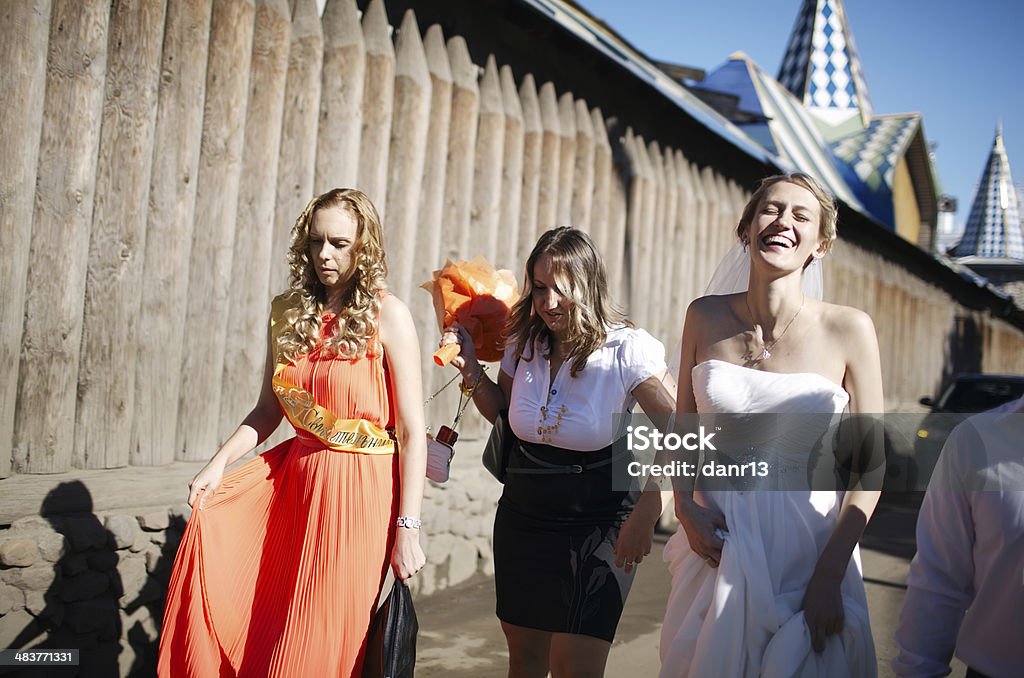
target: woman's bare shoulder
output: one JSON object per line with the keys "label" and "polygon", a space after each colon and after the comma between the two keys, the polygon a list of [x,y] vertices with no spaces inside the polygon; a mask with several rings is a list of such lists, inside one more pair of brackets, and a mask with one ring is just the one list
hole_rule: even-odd
{"label": "woman's bare shoulder", "polygon": [[381,295],[380,316],[381,337],[386,345],[391,338],[400,338],[411,333],[411,337],[415,337],[415,328],[410,310],[406,304],[396,296],[389,292]]}
{"label": "woman's bare shoulder", "polygon": [[859,334],[866,332],[874,333],[874,325],[870,315],[860,309],[854,307],[824,302],[818,302],[820,309],[820,315],[825,325],[830,331],[846,334],[850,333]]}
{"label": "woman's bare shoulder", "polygon": [[710,317],[719,317],[724,312],[732,312],[736,305],[742,298],[745,293],[737,293],[725,295],[710,295],[699,297],[692,302],[688,308],[687,314],[695,319]]}

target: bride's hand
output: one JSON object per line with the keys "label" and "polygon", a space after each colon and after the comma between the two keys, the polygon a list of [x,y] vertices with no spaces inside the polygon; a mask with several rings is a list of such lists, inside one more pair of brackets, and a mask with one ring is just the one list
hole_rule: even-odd
{"label": "bride's hand", "polygon": [[821,652],[825,649],[827,637],[841,632],[844,622],[844,612],[840,590],[841,578],[822,574],[816,570],[812,576],[807,588],[801,605],[811,637],[812,647],[815,652]]}
{"label": "bride's hand", "polygon": [[718,567],[724,542],[718,531],[724,532],[728,531],[725,517],[720,511],[703,507],[696,503],[690,496],[677,493],[675,499],[675,513],[686,534],[691,549],[712,568]]}

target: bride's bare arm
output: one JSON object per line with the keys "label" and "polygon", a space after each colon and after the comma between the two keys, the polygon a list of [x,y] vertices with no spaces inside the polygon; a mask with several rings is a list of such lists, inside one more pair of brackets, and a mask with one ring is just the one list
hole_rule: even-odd
{"label": "bride's bare arm", "polygon": [[[879,500],[880,492],[863,488],[863,482],[846,493],[832,535],[818,559],[804,598],[803,608],[812,637],[812,645],[816,651],[823,651],[826,637],[843,629],[843,614],[840,585],[853,552]],[[855,430],[851,432],[859,455],[882,454],[882,433],[880,415],[883,409],[883,399],[879,349],[873,323],[868,315],[855,309],[844,309],[840,317],[837,340],[847,359],[843,386],[850,395],[850,412],[855,415],[852,419]],[[854,458],[854,462],[866,466],[864,478],[875,484],[884,472],[884,460]]]}
{"label": "bride's bare arm", "polygon": [[[725,519],[720,512],[703,507],[693,500],[694,479],[677,477],[673,479],[675,507],[675,514],[686,534],[691,549],[713,567],[717,567],[724,541],[715,533],[716,529],[727,530]],[[694,300],[687,310],[682,336],[679,374],[677,380],[676,408],[677,422],[683,419],[680,415],[694,414],[697,410],[693,391],[691,371],[695,365],[701,328],[706,319],[702,310],[706,298]]]}

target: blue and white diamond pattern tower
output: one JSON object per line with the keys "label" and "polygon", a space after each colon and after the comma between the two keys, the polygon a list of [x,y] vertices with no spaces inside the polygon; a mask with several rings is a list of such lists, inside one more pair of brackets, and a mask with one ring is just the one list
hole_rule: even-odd
{"label": "blue and white diamond pattern tower", "polygon": [[1011,177],[1009,161],[1006,153],[1000,127],[997,131],[991,153],[976,194],[963,236],[955,251],[956,257],[976,257],[1024,260],[1024,231],[1021,224],[1017,193]]}
{"label": "blue and white diamond pattern tower", "polygon": [[798,98],[809,111],[829,126],[837,127],[857,117],[862,127],[868,127],[873,111],[852,33],[849,29],[841,0],[804,0],[796,21],[777,80]]}

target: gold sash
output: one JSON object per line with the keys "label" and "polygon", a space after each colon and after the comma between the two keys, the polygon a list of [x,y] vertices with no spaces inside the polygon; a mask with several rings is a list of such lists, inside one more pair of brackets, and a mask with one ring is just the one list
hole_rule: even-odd
{"label": "gold sash", "polygon": [[286,416],[295,428],[305,431],[314,436],[327,447],[334,450],[364,454],[393,454],[395,450],[394,442],[386,430],[364,419],[338,419],[329,411],[316,403],[312,395],[303,389],[288,382],[279,376],[285,365],[279,363],[273,379],[273,388]]}

